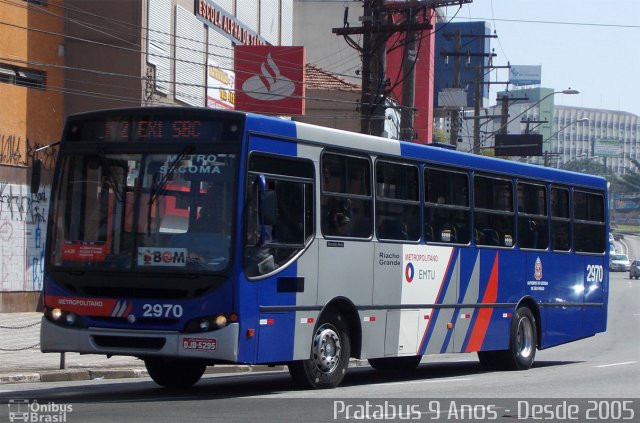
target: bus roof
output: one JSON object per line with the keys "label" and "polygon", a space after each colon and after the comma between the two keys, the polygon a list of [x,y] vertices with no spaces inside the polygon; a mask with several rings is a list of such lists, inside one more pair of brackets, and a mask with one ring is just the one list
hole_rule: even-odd
{"label": "bus roof", "polygon": [[308,143],[325,145],[379,155],[394,156],[425,161],[443,166],[458,167],[481,172],[487,172],[546,181],[607,190],[607,180],[602,177],[489,157],[421,144],[395,140],[336,129],[324,127],[272,117],[236,111],[200,108],[163,106],[164,107],[141,107],[103,110],[84,113],[69,116],[69,120],[97,118],[110,115],[114,116],[139,115],[151,112],[163,116],[186,114],[202,117],[208,115],[246,115],[247,130],[254,132],[261,132],[304,141]]}

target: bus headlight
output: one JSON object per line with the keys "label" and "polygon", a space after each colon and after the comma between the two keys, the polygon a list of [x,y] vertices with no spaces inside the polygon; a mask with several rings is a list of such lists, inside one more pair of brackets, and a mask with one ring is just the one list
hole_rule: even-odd
{"label": "bus headlight", "polygon": [[214,316],[201,317],[190,320],[185,327],[184,332],[189,333],[207,332],[226,327],[230,323],[234,323],[238,321],[238,317],[237,314],[219,314]]}
{"label": "bus headlight", "polygon": [[50,315],[53,321],[59,322],[63,315],[62,309],[55,308],[51,310]]}
{"label": "bus headlight", "polygon": [[66,314],[65,318],[65,322],[69,325],[74,325],[74,324],[76,320],[76,316],[74,313],[70,312]]}
{"label": "bus headlight", "polygon": [[221,328],[226,326],[227,324],[227,320],[226,316],[222,315],[218,315],[215,320],[215,323],[218,328]]}
{"label": "bus headlight", "polygon": [[82,319],[78,315],[73,312],[68,311],[64,311],[58,308],[48,308],[48,307],[44,309],[45,316],[54,323],[61,326],[78,327],[83,327]]}
{"label": "bus headlight", "polygon": [[210,329],[211,325],[210,320],[206,318],[202,319],[201,319],[199,323],[199,327],[201,330],[202,331],[207,331]]}

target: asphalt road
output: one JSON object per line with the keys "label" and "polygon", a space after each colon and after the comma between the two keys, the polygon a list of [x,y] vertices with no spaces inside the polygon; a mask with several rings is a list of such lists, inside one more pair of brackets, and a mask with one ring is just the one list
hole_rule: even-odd
{"label": "asphalt road", "polygon": [[[595,417],[595,421],[634,421],[640,420],[640,293],[640,280],[630,280],[627,273],[611,273],[608,331],[594,337],[538,352],[533,369],[521,372],[484,372],[473,354],[428,356],[414,373],[407,375],[383,375],[367,367],[350,368],[342,386],[334,390],[312,391],[296,390],[286,371],[255,374],[207,376],[188,392],[173,392],[160,388],[148,379],[19,384],[0,386],[0,403],[6,404],[13,399],[12,407],[0,407],[0,421],[9,421],[9,411],[17,409],[16,400],[38,401],[39,415],[57,416],[67,422],[108,422],[251,421],[277,421],[308,422],[356,419],[360,417],[406,418],[429,421],[527,421],[522,417],[563,417],[568,407],[577,406],[581,421]],[[627,248],[630,256],[636,251],[640,252],[640,239],[626,237],[617,247]],[[541,404],[552,408],[534,408],[535,398]],[[550,414],[534,414],[536,410],[547,410]],[[620,399],[631,399],[631,404]]]}

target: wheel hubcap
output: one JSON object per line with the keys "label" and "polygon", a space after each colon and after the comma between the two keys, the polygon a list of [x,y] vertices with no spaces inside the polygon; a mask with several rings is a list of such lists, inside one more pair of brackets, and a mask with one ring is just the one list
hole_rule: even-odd
{"label": "wheel hubcap", "polygon": [[340,359],[341,345],[339,336],[331,327],[324,326],[319,328],[314,338],[313,349],[313,359],[318,370],[324,373],[331,373],[338,365]]}
{"label": "wheel hubcap", "polygon": [[518,325],[517,338],[519,355],[524,358],[530,357],[533,351],[533,332],[531,323],[529,319],[524,317],[519,320]]}

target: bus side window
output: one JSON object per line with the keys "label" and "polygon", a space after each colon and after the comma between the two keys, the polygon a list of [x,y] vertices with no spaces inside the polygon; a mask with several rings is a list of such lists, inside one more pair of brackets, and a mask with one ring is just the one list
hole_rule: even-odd
{"label": "bus side window", "polygon": [[[245,226],[245,272],[248,277],[255,277],[270,273],[286,265],[313,239],[314,227],[313,184],[314,170],[313,163],[309,161],[252,154],[250,158],[250,173],[246,187]],[[264,177],[267,189],[275,199],[277,212],[273,223],[262,219],[259,201],[260,189],[258,181],[259,177]]]}
{"label": "bus side window", "polygon": [[425,212],[424,217],[425,241],[461,244],[469,244],[471,236],[470,214],[468,188],[468,175],[462,172],[431,168],[425,168],[424,174],[425,184]]}
{"label": "bus side window", "polygon": [[544,250],[548,248],[548,227],[547,218],[546,187],[543,185],[519,182],[517,186],[518,234],[518,243],[521,248],[539,249]]}
{"label": "bus side window", "polygon": [[592,193],[575,190],[573,192],[573,215],[574,219],[573,242],[574,248],[576,252],[594,253],[605,253],[606,242],[604,196],[599,193]]}
{"label": "bus side window", "polygon": [[420,208],[419,185],[419,167],[412,165],[395,163],[379,160],[376,164],[376,232],[378,239],[416,241],[420,240],[420,229],[419,220]]}
{"label": "bus side window", "polygon": [[333,153],[323,153],[321,158],[322,176],[321,214],[322,218],[321,227],[323,235],[328,236],[358,238],[369,238],[372,233],[372,198],[370,176],[370,163],[367,158]]}
{"label": "bus side window", "polygon": [[571,247],[571,228],[569,198],[569,189],[557,187],[552,187],[550,202],[552,231],[552,247],[554,251],[569,251]]}
{"label": "bus side window", "polygon": [[476,233],[476,241],[478,245],[509,247],[514,247],[514,236],[515,232],[513,202],[513,184],[511,180],[476,175],[473,182],[474,186],[474,221]]}

